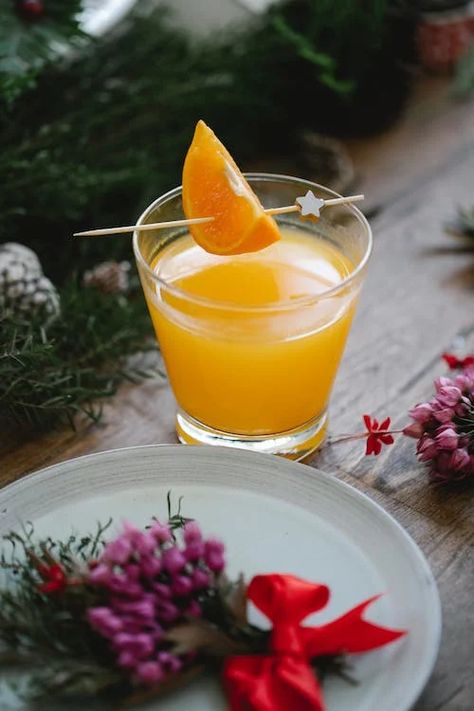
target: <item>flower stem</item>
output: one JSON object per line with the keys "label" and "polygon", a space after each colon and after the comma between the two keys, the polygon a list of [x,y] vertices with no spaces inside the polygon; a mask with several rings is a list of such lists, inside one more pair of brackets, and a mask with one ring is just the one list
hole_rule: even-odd
{"label": "flower stem", "polygon": [[[369,437],[372,433],[368,431],[364,432],[349,434],[343,434],[339,436],[332,438],[328,438],[326,444],[331,445],[347,441],[353,440],[364,439]],[[397,430],[378,430],[373,434],[382,435],[389,435],[402,434],[404,430],[402,428]]]}

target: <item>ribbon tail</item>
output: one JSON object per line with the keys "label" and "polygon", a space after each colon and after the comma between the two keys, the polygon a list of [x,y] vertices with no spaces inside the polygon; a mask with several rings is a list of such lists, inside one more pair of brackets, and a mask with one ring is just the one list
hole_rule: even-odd
{"label": "ribbon tail", "polygon": [[261,678],[264,672],[265,658],[250,655],[230,657],[225,661],[222,675],[222,679],[228,700],[230,711],[252,711],[257,708],[261,711],[271,711],[271,701],[268,697],[268,691]]}
{"label": "ribbon tail", "polygon": [[407,631],[389,629],[367,621],[361,617],[368,606],[381,596],[377,595],[361,603],[342,616],[335,620],[319,627],[305,627],[301,628],[304,635],[306,652],[310,657],[331,654],[356,653],[369,651],[390,643],[405,635]]}
{"label": "ribbon tail", "polygon": [[238,656],[229,658],[225,663],[223,673],[223,680],[231,711],[291,711],[325,711],[321,688],[311,667],[305,662],[292,657],[258,656]]}

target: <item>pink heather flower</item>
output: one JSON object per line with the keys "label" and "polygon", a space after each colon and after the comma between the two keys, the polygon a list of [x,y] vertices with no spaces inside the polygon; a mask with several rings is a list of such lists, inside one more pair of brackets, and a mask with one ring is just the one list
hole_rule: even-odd
{"label": "pink heather flower", "polygon": [[447,407],[442,407],[438,404],[434,406],[433,416],[441,423],[447,423],[451,421],[454,415],[454,409]]}
{"label": "pink heather flower", "polygon": [[184,550],[184,556],[188,562],[195,562],[204,556],[205,549],[205,545],[203,541],[196,540],[188,544]]}
{"label": "pink heather flower", "polygon": [[458,481],[466,477],[464,473],[460,473],[459,470],[454,470],[450,469],[451,454],[448,452],[442,452],[433,463],[431,474],[433,480],[441,483],[445,483],[451,481]]}
{"label": "pink heather flower", "polygon": [[151,631],[155,624],[153,620],[148,619],[144,620],[142,617],[130,615],[125,615],[122,613],[120,613],[120,618],[122,622],[123,626],[123,631],[132,634],[138,634],[145,630],[151,632]]}
{"label": "pink heather flower", "polygon": [[199,525],[194,521],[190,521],[184,526],[183,533],[183,537],[184,541],[188,546],[193,543],[200,542],[203,540],[202,534]]}
{"label": "pink heather flower", "polygon": [[125,565],[124,571],[127,578],[136,583],[139,579],[141,570],[139,565],[135,563],[131,564]]}
{"label": "pink heather flower", "polygon": [[409,411],[410,417],[416,421],[414,422],[422,423],[422,424],[428,421],[431,417],[433,413],[433,406],[429,403],[422,403],[417,405]]}
{"label": "pink heather flower", "polygon": [[192,574],[192,581],[195,589],[203,589],[209,586],[210,582],[210,578],[209,574],[205,571],[200,569],[195,569]]}
{"label": "pink heather flower", "polygon": [[449,468],[452,470],[462,470],[468,467],[470,463],[470,456],[466,449],[462,448],[458,448],[452,452],[449,462]]}
{"label": "pink heather flower", "polygon": [[169,652],[165,651],[158,654],[158,660],[161,666],[165,672],[170,673],[175,673],[182,668],[182,661],[175,655]]}
{"label": "pink heather flower", "polygon": [[440,389],[446,386],[448,386],[452,384],[452,382],[451,378],[444,376],[440,376],[439,378],[435,379],[434,383],[436,392],[438,393]]}
{"label": "pink heather flower", "polygon": [[205,544],[205,561],[211,571],[218,573],[223,569],[225,564],[223,555],[224,547],[222,543],[215,539],[208,539]]}
{"label": "pink heather flower", "polygon": [[159,600],[171,600],[172,596],[171,590],[169,586],[162,583],[154,583],[152,587],[157,596]]}
{"label": "pink heather flower", "polygon": [[453,383],[463,392],[470,389],[474,386],[474,370],[472,376],[469,375],[467,371],[465,371],[455,377]]}
{"label": "pink heather flower", "polygon": [[403,428],[403,435],[417,439],[418,439],[422,436],[424,431],[423,424],[420,422],[415,422],[408,425]]}
{"label": "pink heather flower", "polygon": [[137,528],[132,524],[125,522],[124,525],[124,532],[123,537],[129,540],[134,551],[141,555],[147,555],[153,553],[156,549],[156,538],[149,532],[145,532]]}
{"label": "pink heather flower", "polygon": [[443,405],[448,407],[452,407],[456,405],[459,401],[462,395],[461,391],[457,386],[453,385],[445,385],[438,390],[437,399],[439,403]]}
{"label": "pink heather flower", "polygon": [[201,531],[197,523],[192,521],[185,525],[183,532],[183,538],[186,545],[184,552],[186,559],[190,562],[194,562],[203,557],[205,548]]}
{"label": "pink heather flower", "polygon": [[147,578],[154,578],[161,572],[162,564],[160,559],[155,556],[151,555],[142,556],[140,562],[140,570],[141,574]]}
{"label": "pink heather flower", "polygon": [[424,436],[419,440],[417,447],[418,456],[421,461],[429,461],[436,457],[439,448],[435,440],[431,438],[426,435],[422,435]]}
{"label": "pink heather flower", "polygon": [[138,681],[149,687],[162,681],[165,675],[163,670],[159,662],[153,661],[146,661],[138,664],[135,670],[135,674]]}
{"label": "pink heather flower", "polygon": [[87,618],[89,623],[94,629],[107,638],[120,632],[123,628],[123,623],[120,618],[115,615],[108,607],[97,607],[95,608],[90,608],[87,612]]}
{"label": "pink heather flower", "polygon": [[142,529],[138,528],[137,526],[126,520],[122,524],[123,529],[122,536],[123,537],[133,542],[135,537],[142,534]]}
{"label": "pink heather flower", "polygon": [[414,423],[404,429],[405,433],[418,438],[417,449],[419,459],[430,464],[430,474],[433,480],[443,483],[460,480],[469,477],[474,477],[474,367],[471,362],[456,360],[444,358],[455,367],[464,369],[453,378],[441,377],[435,383],[436,394],[430,402],[417,405],[410,413]]}
{"label": "pink heather flower", "polygon": [[178,619],[180,615],[180,612],[176,605],[170,602],[162,601],[157,604],[157,608],[156,612],[159,620],[166,624],[172,623]]}
{"label": "pink heather flower", "polygon": [[160,543],[165,543],[171,541],[172,537],[170,529],[167,524],[163,524],[156,520],[150,528],[149,533]]}
{"label": "pink heather flower", "polygon": [[149,656],[155,650],[155,642],[152,636],[143,633],[135,634],[126,633],[122,632],[114,636],[112,643],[114,648],[119,652],[127,652],[135,656],[136,659],[142,659]]}
{"label": "pink heather flower", "polygon": [[100,563],[94,566],[89,572],[88,578],[90,583],[97,585],[107,585],[112,577],[113,575],[110,566]]}
{"label": "pink heather flower", "polygon": [[206,562],[209,568],[215,573],[219,573],[223,570],[225,566],[225,562],[224,558],[221,554],[215,553],[211,553],[207,555]]}
{"label": "pink heather flower", "polygon": [[133,670],[137,664],[137,660],[136,656],[132,653],[128,651],[125,651],[120,653],[117,659],[117,662],[120,667]]}
{"label": "pink heather flower", "polygon": [[205,543],[205,551],[206,555],[213,553],[222,555],[225,549],[223,544],[219,539],[209,538]]}
{"label": "pink heather flower", "polygon": [[439,448],[447,450],[453,450],[457,448],[458,444],[458,436],[454,429],[450,427],[440,432],[436,436],[436,442]]}
{"label": "pink heather flower", "polygon": [[139,583],[129,579],[128,576],[124,575],[112,574],[109,579],[107,586],[110,592],[122,595],[128,598],[138,598],[143,592],[143,588]]}
{"label": "pink heather flower", "polygon": [[162,559],[163,569],[173,575],[179,572],[185,567],[186,563],[186,558],[176,546],[171,547],[163,552]]}
{"label": "pink heather flower", "polygon": [[141,556],[152,555],[156,549],[156,540],[150,533],[142,532],[140,536],[136,536],[133,542],[136,550]]}
{"label": "pink heather flower", "polygon": [[113,610],[119,613],[137,616],[139,617],[153,619],[155,615],[155,607],[153,599],[143,597],[142,599],[135,601],[125,601],[118,599],[112,599]]}
{"label": "pink heather flower", "polygon": [[106,545],[103,554],[103,559],[108,562],[114,564],[125,564],[128,560],[132,551],[132,547],[130,541],[122,535]]}
{"label": "pink heather flower", "polygon": [[459,402],[459,403],[454,409],[454,416],[460,417],[464,417],[464,416],[469,408],[468,404],[467,404],[463,401],[464,399]]}
{"label": "pink heather flower", "polygon": [[221,542],[213,539],[204,542],[198,525],[191,521],[182,533],[182,543],[174,539],[167,525],[156,522],[145,532],[130,524],[125,524],[123,532],[106,546],[101,557],[91,565],[88,575],[88,585],[99,587],[105,601],[103,605],[89,610],[86,618],[95,631],[107,640],[116,660],[117,665],[127,671],[133,681],[144,685],[157,683],[190,662],[191,654],[181,657],[169,653],[165,635],[170,626],[184,620],[188,616],[199,617],[202,613],[199,601],[204,591],[214,584],[215,575],[224,568],[224,547]]}
{"label": "pink heather flower", "polygon": [[172,592],[178,596],[182,597],[187,596],[192,592],[194,586],[190,577],[182,575],[178,575],[173,579],[171,587]]}

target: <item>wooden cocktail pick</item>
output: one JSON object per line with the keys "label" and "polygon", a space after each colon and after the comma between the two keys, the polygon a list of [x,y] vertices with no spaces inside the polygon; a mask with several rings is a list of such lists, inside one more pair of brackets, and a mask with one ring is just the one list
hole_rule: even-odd
{"label": "wooden cocktail pick", "polygon": [[[285,214],[295,212],[299,212],[303,218],[315,219],[319,219],[321,210],[326,207],[343,204],[353,203],[364,199],[364,195],[360,194],[324,200],[315,196],[309,189],[305,195],[296,199],[295,204],[287,206],[266,209],[265,213],[271,215]],[[201,218],[185,219],[147,224],[115,227],[111,228],[97,229],[74,233],[74,236],[96,236],[127,233],[138,231],[142,231],[178,227],[184,227],[190,225],[204,223],[213,221],[215,217],[199,217]]]}

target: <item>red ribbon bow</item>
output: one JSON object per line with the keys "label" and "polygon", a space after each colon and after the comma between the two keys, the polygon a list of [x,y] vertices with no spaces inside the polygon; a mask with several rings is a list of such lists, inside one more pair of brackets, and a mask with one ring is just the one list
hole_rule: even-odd
{"label": "red ribbon bow", "polygon": [[274,623],[269,645],[270,651],[267,655],[234,656],[228,659],[224,668],[224,682],[230,702],[230,711],[325,711],[321,688],[309,661],[316,656],[363,652],[385,645],[403,636],[406,632],[387,629],[363,620],[362,615],[366,608],[380,596],[375,596],[363,602],[336,620],[317,627],[306,627],[299,625],[309,614],[324,608],[328,601],[330,592],[328,586],[311,583],[291,575],[271,574],[255,576],[248,587],[247,597]]}

